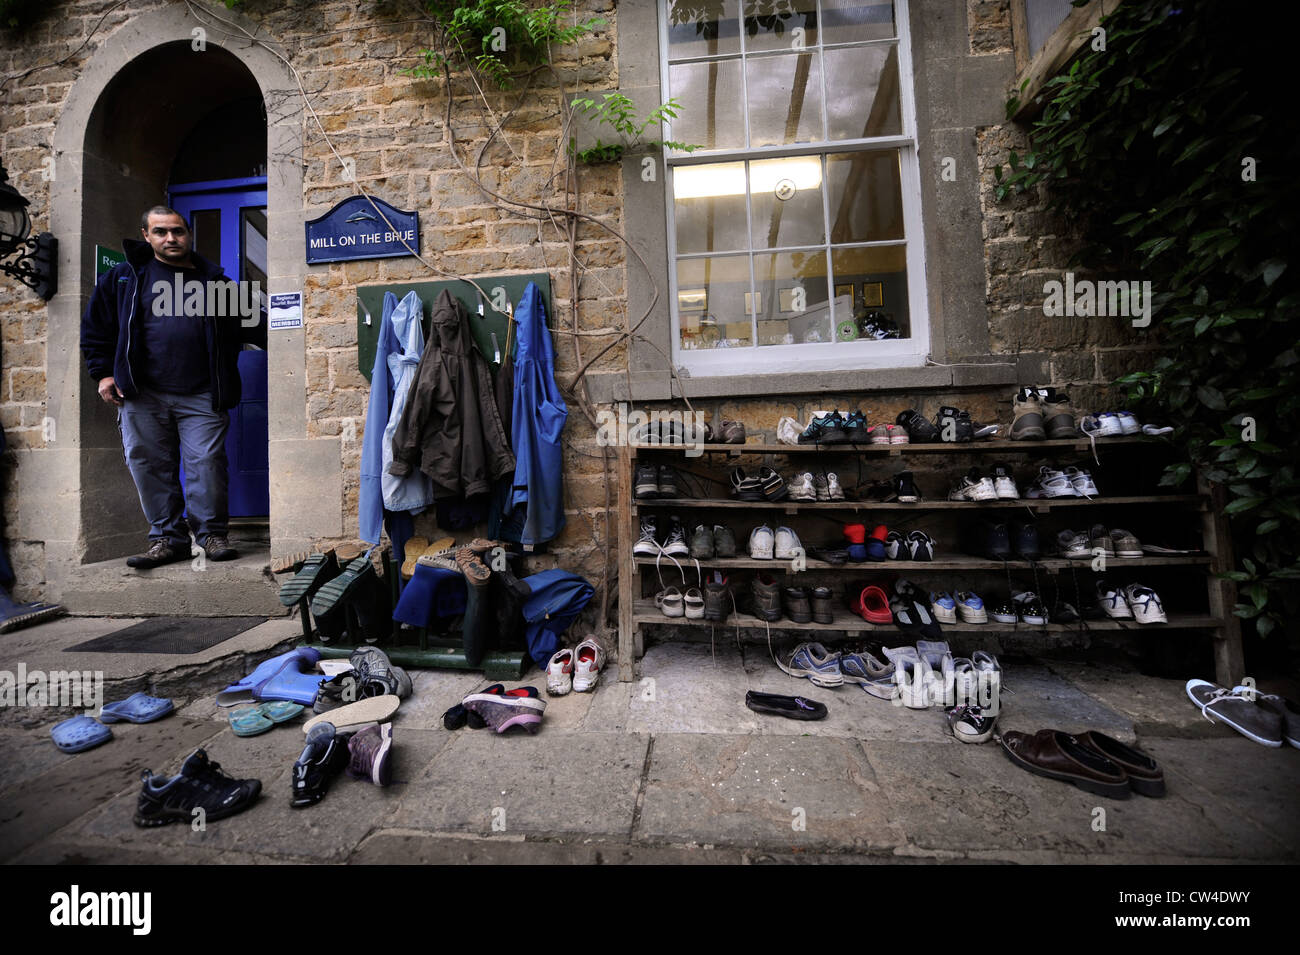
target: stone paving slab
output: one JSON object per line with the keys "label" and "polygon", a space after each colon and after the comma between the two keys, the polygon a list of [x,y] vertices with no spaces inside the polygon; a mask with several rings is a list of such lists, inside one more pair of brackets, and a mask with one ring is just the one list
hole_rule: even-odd
{"label": "stone paving slab", "polygon": [[374,834],[365,841],[348,860],[351,864],[385,864],[452,865],[456,864],[527,865],[690,864],[743,864],[749,861],[745,853],[735,850],[705,850],[701,848],[650,847],[623,843],[585,842],[576,844],[552,842],[525,841],[505,834],[480,838],[449,838],[443,835],[385,830]]}
{"label": "stone paving slab", "polygon": [[630,734],[562,732],[545,724],[536,737],[512,730],[500,736],[489,729],[440,732],[450,741],[416,778],[387,825],[406,829],[492,834],[500,831],[516,835],[533,833],[593,835],[630,833],[648,740],[642,735]]}
{"label": "stone paving slab", "polygon": [[342,775],[333,781],[323,801],[305,809],[290,808],[291,767],[302,747],[303,735],[297,727],[283,727],[258,737],[240,739],[227,731],[208,745],[209,756],[221,763],[224,770],[240,779],[247,775],[262,779],[262,792],[257,804],[236,816],[211,822],[202,832],[180,823],[146,830],[135,826],[132,819],[137,794],[134,790],[112,801],[105,809],[72,832],[61,834],[61,842],[76,840],[148,850],[205,849],[321,862],[342,861],[371,830],[381,825],[403,799],[421,768],[428,764],[447,741],[435,731],[394,730],[394,780],[388,788]]}
{"label": "stone paving slab", "polygon": [[0,860],[7,859],[125,791],[135,792],[142,771],[170,760],[176,752],[188,752],[215,734],[211,724],[193,722],[172,716],[151,724],[113,724],[114,738],[103,745],[79,754],[60,754],[44,730],[45,743],[62,759],[34,778],[26,778],[0,792]]}
{"label": "stone paving slab", "polygon": [[1185,689],[1186,680],[1165,679],[1144,675],[1129,668],[1104,663],[1096,665],[1080,662],[1051,660],[1044,664],[1053,672],[1131,721],[1138,735],[1182,736],[1196,738],[1228,738],[1236,735],[1231,729],[1214,724],[1204,718],[1188,698]]}
{"label": "stone paving slab", "polygon": [[656,736],[636,836],[650,840],[741,846],[785,847],[792,851],[832,847],[860,850],[890,850],[902,841],[902,831],[889,822],[886,797],[859,743],[851,740],[810,737],[748,736],[710,736],[678,734]]}

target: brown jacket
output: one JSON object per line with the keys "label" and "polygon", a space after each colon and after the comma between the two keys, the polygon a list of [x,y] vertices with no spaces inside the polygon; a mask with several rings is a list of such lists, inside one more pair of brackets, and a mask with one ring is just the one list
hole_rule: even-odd
{"label": "brown jacket", "polygon": [[431,479],[436,499],[487,493],[498,478],[514,473],[516,462],[496,403],[488,363],[473,344],[467,311],[446,289],[439,296],[433,309],[429,340],[421,360],[411,392],[393,438],[393,460],[388,472],[402,476],[417,466]]}

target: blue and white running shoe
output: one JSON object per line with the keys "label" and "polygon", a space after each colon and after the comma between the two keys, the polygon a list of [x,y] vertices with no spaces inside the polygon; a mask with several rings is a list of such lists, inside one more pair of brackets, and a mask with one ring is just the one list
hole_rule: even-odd
{"label": "blue and white running shoe", "polygon": [[777,657],[777,666],[792,677],[807,677],[814,685],[829,688],[843,686],[844,680],[840,667],[840,654],[830,652],[820,643],[804,643],[795,647],[787,662],[783,662]]}

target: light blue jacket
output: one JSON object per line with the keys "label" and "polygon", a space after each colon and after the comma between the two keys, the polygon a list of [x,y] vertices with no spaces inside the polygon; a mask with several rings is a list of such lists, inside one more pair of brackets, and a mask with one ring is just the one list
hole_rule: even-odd
{"label": "light blue jacket", "polygon": [[386,361],[393,392],[388,420],[383,432],[382,451],[382,491],[384,508],[390,511],[407,511],[417,515],[434,504],[431,478],[418,468],[400,476],[389,473],[388,468],[393,459],[392,441],[410,393],[424,350],[424,338],[422,328],[422,304],[416,293],[411,290],[391,312],[390,317],[387,299],[392,293],[386,293],[385,310],[386,320],[381,327],[381,337],[386,329],[391,337]]}
{"label": "light blue jacket", "polygon": [[523,530],[519,539],[522,544],[542,543],[557,536],[565,524],[562,484],[562,433],[567,417],[567,407],[559,392],[554,379],[555,358],[541,294],[535,283],[528,283],[515,314],[517,341],[514,374],[512,445],[517,461],[508,509],[524,508]]}

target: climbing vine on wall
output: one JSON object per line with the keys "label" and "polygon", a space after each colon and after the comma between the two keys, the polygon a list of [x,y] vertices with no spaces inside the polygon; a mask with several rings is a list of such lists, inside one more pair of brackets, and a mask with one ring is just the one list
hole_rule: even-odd
{"label": "climbing vine on wall", "polygon": [[[1253,621],[1261,637],[1294,619],[1300,573],[1300,480],[1296,472],[1300,430],[1300,264],[1294,252],[1300,199],[1300,128],[1284,69],[1290,58],[1278,31],[1229,0],[1204,0],[1195,4],[1129,0],[1101,22],[1102,29],[1071,67],[1045,84],[1045,109],[1030,131],[1030,148],[996,171],[998,199],[1040,187],[1055,207],[1082,229],[1089,244],[1076,259],[1084,267],[1123,271],[1153,284],[1155,309],[1151,328],[1134,335],[1155,335],[1162,347],[1152,365],[1118,379],[1148,415],[1173,424],[1186,460],[1170,467],[1161,483],[1176,486],[1189,480],[1193,466],[1226,488],[1240,567],[1229,575],[1241,584],[1237,616]],[[1021,104],[1013,98],[1007,108],[1010,117]]]}

